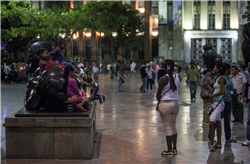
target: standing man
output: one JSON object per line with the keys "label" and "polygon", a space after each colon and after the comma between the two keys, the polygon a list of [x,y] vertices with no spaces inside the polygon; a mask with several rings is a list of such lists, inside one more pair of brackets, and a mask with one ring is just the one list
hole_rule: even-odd
{"label": "standing man", "polygon": [[198,71],[196,67],[195,66],[194,62],[191,62],[191,68],[188,69],[187,74],[188,78],[187,78],[189,81],[190,93],[191,101],[193,101],[193,99],[196,99],[196,91],[197,87],[198,75]]}
{"label": "standing man", "polygon": [[93,66],[92,71],[94,76],[94,80],[98,82],[99,70],[97,62],[94,67]]}
{"label": "standing man", "polygon": [[244,97],[245,96],[244,92],[245,90],[245,86],[247,82],[245,75],[239,72],[239,69],[237,65],[233,65],[231,69],[232,73],[232,75],[230,77],[234,85],[234,91],[231,92],[232,101],[232,105],[234,120],[231,122],[239,122],[243,124],[244,112],[243,108],[243,104],[239,102],[238,101],[238,96],[242,95],[240,96]]}
{"label": "standing man", "polygon": [[225,104],[224,113],[224,129],[226,142],[230,142],[234,143],[237,142],[235,138],[231,137],[231,128],[230,124],[231,118],[231,91],[234,91],[234,87],[233,83],[230,78],[231,71],[231,67],[228,63],[224,63],[226,70],[224,77],[226,80],[226,87],[224,97],[223,99]]}
{"label": "standing man", "polygon": [[131,77],[133,73],[135,76],[134,72],[135,66],[136,68],[136,63],[132,62],[132,64],[130,66],[130,73]]}
{"label": "standing man", "polygon": [[140,90],[142,93],[147,92],[146,88],[147,84],[147,77],[146,68],[143,64],[142,67],[140,69],[141,76],[142,82],[142,88],[141,86]]}

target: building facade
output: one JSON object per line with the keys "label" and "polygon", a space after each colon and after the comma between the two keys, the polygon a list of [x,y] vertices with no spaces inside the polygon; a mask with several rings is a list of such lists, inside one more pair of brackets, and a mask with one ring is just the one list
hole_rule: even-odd
{"label": "building facade", "polygon": [[[246,20],[242,19],[242,14],[246,11],[247,1],[208,1],[194,0],[192,1],[120,1],[120,3],[127,3],[134,9],[139,10],[139,16],[142,17],[145,25],[149,40],[148,41],[148,48],[142,51],[125,51],[122,47],[118,46],[115,47],[116,56],[115,56],[116,60],[121,60],[128,61],[132,60],[139,61],[148,61],[152,60],[156,61],[160,59],[172,59],[180,64],[187,63],[193,61],[197,63],[203,63],[201,58],[203,51],[203,46],[208,43],[212,44],[217,53],[221,55],[227,63],[237,63],[243,60],[241,49],[243,24],[247,23]],[[70,40],[66,48],[66,54],[69,56],[77,56],[85,60],[97,60],[105,63],[111,61],[111,56],[109,42],[103,33],[93,32],[83,33],[79,33]],[[32,5],[36,4],[44,8],[44,1],[33,1]],[[82,1],[83,5],[91,1]],[[73,6],[73,1],[70,1],[69,5]],[[117,33],[112,36],[116,37]]]}

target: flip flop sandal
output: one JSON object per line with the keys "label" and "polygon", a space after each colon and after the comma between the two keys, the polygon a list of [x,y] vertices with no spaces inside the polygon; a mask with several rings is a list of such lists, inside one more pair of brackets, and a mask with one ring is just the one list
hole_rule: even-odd
{"label": "flip flop sandal", "polygon": [[164,151],[160,154],[163,156],[173,156],[173,152],[170,152]]}
{"label": "flip flop sandal", "polygon": [[232,143],[236,143],[238,141],[234,138],[230,138],[229,141],[230,142]]}
{"label": "flip flop sandal", "polygon": [[214,152],[215,150],[214,145],[210,145],[209,148],[210,152]]}
{"label": "flip flop sandal", "polygon": [[214,148],[217,149],[223,148],[222,147],[222,145],[220,145],[216,143],[215,145],[214,143]]}

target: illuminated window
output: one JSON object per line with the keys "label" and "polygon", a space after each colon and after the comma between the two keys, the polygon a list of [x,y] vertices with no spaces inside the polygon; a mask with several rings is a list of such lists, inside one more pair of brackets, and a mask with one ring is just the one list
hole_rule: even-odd
{"label": "illuminated window", "polygon": [[158,19],[158,15],[152,15],[152,29],[154,30],[158,30],[158,24],[159,20]]}
{"label": "illuminated window", "polygon": [[144,1],[138,1],[138,8],[144,8]]}
{"label": "illuminated window", "polygon": [[154,7],[158,7],[158,0],[152,0],[151,2],[151,6]]}
{"label": "illuminated window", "polygon": [[223,1],[223,5],[230,5],[230,1]]}
{"label": "illuminated window", "polygon": [[194,17],[194,30],[200,30],[200,14],[195,14]]}
{"label": "illuminated window", "polygon": [[214,30],[215,28],[215,14],[209,14],[209,23],[208,30]]}
{"label": "illuminated window", "polygon": [[126,4],[131,5],[131,1],[123,1],[123,4]]}
{"label": "illuminated window", "polygon": [[208,1],[208,5],[213,6],[211,5],[215,5],[215,1],[214,0],[212,1]]}
{"label": "illuminated window", "polygon": [[200,0],[194,0],[194,6],[200,6],[201,5]]}
{"label": "illuminated window", "polygon": [[229,30],[230,28],[230,14],[223,14],[223,29],[225,30]]}

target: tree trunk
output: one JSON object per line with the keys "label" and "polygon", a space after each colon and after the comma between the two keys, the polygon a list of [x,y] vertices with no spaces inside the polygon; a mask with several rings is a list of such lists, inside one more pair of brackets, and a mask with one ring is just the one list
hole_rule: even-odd
{"label": "tree trunk", "polygon": [[113,63],[115,61],[115,57],[114,59],[115,55],[114,42],[112,34],[110,34],[110,36],[111,40],[110,38],[111,44],[111,57]]}

